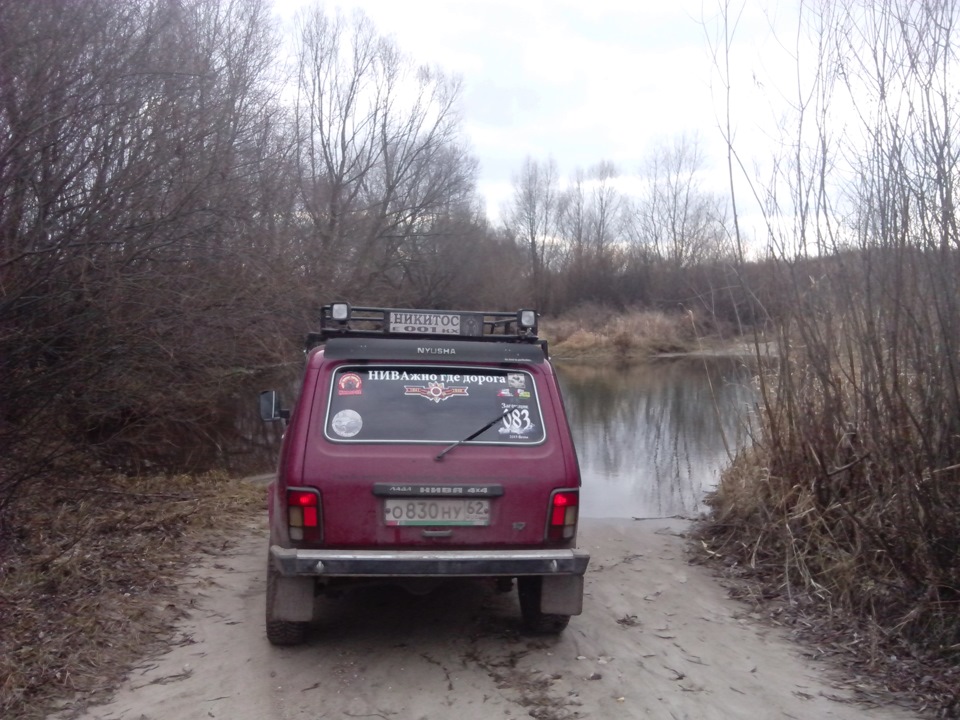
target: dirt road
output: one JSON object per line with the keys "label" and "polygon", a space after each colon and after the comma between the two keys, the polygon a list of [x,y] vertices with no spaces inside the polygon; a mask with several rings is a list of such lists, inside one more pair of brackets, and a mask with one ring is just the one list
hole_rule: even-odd
{"label": "dirt road", "polygon": [[325,606],[325,619],[306,646],[286,650],[269,647],[263,632],[265,530],[259,527],[225,556],[207,559],[186,581],[196,600],[176,646],[134,672],[110,704],[91,709],[84,718],[139,720],[228,718],[232,720],[286,720],[296,718],[380,718],[384,720],[534,718],[551,720],[565,718],[821,718],[885,720],[914,717],[893,707],[867,708],[845,701],[851,694],[776,632],[749,618],[748,609],[730,598],[708,570],[685,561],[681,522],[584,520],[580,544],[592,553],[584,612],[559,639],[520,635],[516,593],[503,595],[465,581],[420,598],[384,589],[359,591]]}

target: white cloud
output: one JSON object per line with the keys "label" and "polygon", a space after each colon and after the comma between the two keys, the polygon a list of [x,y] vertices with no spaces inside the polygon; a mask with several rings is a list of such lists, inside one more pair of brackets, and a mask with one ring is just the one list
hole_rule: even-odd
{"label": "white cloud", "polygon": [[[654,0],[344,0],[327,6],[363,10],[383,33],[394,36],[400,48],[415,59],[461,75],[464,81],[464,131],[481,163],[480,191],[496,196],[487,198],[488,207],[495,208],[508,197],[511,179],[527,154],[542,159],[553,156],[563,174],[610,159],[625,173],[635,173],[654,142],[668,143],[681,134],[698,132],[710,164],[721,169],[725,166],[724,146],[717,126],[720,109],[716,73],[701,18],[718,12],[708,0],[686,0],[670,3]],[[737,141],[749,157],[754,146],[769,154],[772,106],[783,107],[782,93],[789,94],[791,59],[770,34],[770,26],[791,16],[773,5],[781,17],[768,17],[761,4],[751,3],[739,23],[733,49],[733,92]],[[306,0],[275,0],[286,14]]]}

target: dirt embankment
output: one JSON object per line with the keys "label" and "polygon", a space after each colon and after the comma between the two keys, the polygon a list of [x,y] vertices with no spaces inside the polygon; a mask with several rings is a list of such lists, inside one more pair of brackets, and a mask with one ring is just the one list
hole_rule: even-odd
{"label": "dirt embankment", "polygon": [[682,523],[672,521],[584,520],[580,544],[592,552],[584,611],[558,639],[521,635],[515,593],[504,595],[472,582],[453,583],[423,598],[384,588],[356,591],[337,601],[324,601],[323,618],[306,646],[289,649],[271,648],[263,634],[265,528],[258,526],[222,557],[208,558],[190,572],[185,589],[193,599],[188,620],[180,627],[175,644],[165,655],[148,660],[135,670],[109,704],[89,709],[82,717],[109,720],[203,719],[272,720],[299,718],[381,718],[385,720],[524,718],[551,720],[571,718],[815,718],[892,720],[914,716],[892,705],[870,707],[852,702],[856,688],[809,659],[777,631],[761,624],[743,604],[731,599],[708,569],[687,563]]}

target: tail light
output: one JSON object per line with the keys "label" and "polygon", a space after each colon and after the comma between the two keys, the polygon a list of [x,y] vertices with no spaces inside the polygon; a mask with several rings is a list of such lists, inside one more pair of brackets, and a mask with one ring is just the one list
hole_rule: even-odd
{"label": "tail light", "polygon": [[315,489],[287,489],[287,504],[289,535],[291,540],[316,540],[320,538],[320,495]]}
{"label": "tail light", "polygon": [[575,538],[578,518],[579,498],[579,491],[557,490],[552,493],[551,497],[547,535],[547,540],[560,541]]}

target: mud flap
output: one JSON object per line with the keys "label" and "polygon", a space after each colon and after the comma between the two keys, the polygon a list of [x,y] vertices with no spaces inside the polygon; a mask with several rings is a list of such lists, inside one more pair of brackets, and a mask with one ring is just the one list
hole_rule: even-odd
{"label": "mud flap", "polygon": [[272,620],[296,622],[310,622],[313,617],[314,593],[315,580],[311,577],[289,577],[277,576],[274,581],[273,588]]}
{"label": "mud flap", "polygon": [[560,615],[578,615],[582,613],[582,608],[584,585],[584,577],[577,575],[553,575],[542,577],[542,586],[540,602],[540,611],[545,614]]}

